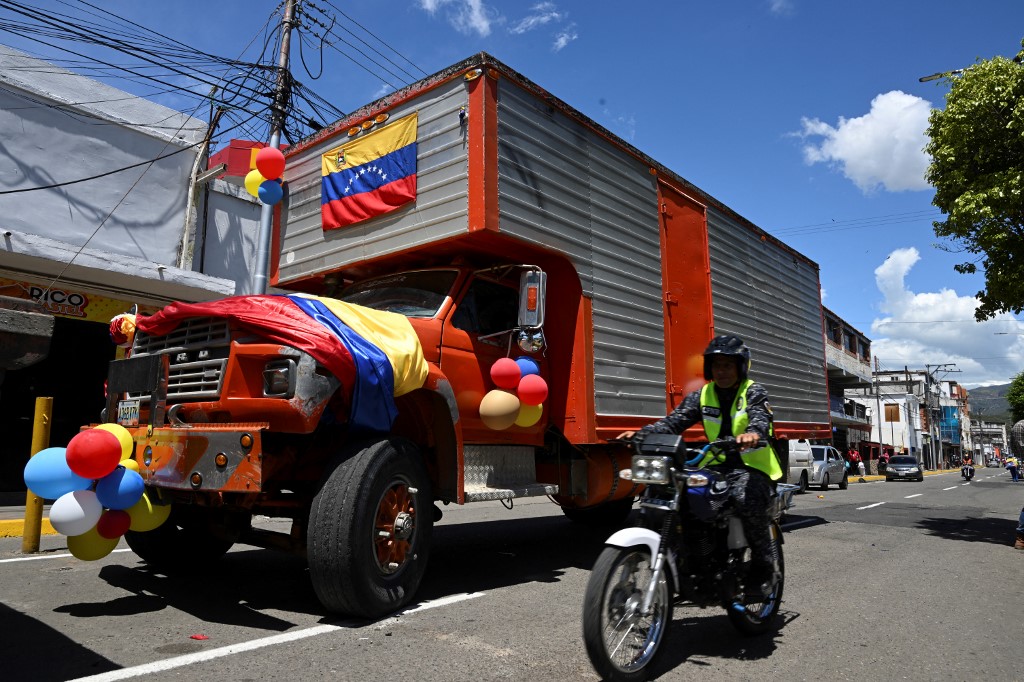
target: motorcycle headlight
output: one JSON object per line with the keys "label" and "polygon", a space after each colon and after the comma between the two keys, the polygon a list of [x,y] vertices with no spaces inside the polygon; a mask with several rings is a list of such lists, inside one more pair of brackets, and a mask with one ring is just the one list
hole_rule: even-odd
{"label": "motorcycle headlight", "polygon": [[635,455],[632,460],[632,480],[641,483],[664,484],[669,482],[669,472],[671,465],[671,457],[654,457],[639,455]]}

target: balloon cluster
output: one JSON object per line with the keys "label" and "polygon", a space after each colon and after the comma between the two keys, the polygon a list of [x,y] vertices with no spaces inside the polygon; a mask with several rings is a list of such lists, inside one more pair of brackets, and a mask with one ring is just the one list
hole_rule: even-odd
{"label": "balloon cluster", "polygon": [[482,399],[479,410],[481,419],[490,429],[503,430],[512,426],[529,427],[534,425],[540,420],[543,410],[543,402],[549,393],[546,381],[540,376],[538,362],[527,356],[521,356],[513,360],[509,358],[501,358],[494,363],[490,370],[491,379],[498,388],[490,391]]}
{"label": "balloon cluster", "polygon": [[88,561],[101,559],[111,553],[125,532],[153,530],[162,524],[170,515],[170,505],[154,505],[145,491],[144,481],[138,470],[138,465],[131,457],[134,445],[130,432],[119,424],[102,424],[73,436],[66,448],[53,447],[42,450],[31,457],[24,470],[24,479],[28,488],[40,498],[55,500],[50,508],[49,519],[54,529],[67,537],[69,551],[77,558]]}
{"label": "balloon cluster", "polygon": [[263,147],[255,156],[255,169],[249,171],[244,180],[246,190],[265,204],[273,205],[279,202],[283,196],[283,189],[281,177],[285,168],[285,159],[283,153],[278,149],[271,147]]}

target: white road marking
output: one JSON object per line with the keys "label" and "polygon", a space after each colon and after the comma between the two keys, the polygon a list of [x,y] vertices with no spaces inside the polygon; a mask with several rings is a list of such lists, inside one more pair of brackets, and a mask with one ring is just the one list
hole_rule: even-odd
{"label": "white road marking", "polygon": [[942,489],[945,491],[952,490],[959,486],[951,486],[953,487],[949,487]]}
{"label": "white road marking", "polygon": [[879,502],[873,504],[861,507],[858,507],[857,510],[862,510],[871,508],[879,506],[886,503],[887,502]]}
{"label": "white road marking", "polygon": [[922,495],[924,494],[919,493],[917,494],[916,494],[905,496],[905,499],[908,499],[917,497]]}
{"label": "white road marking", "polygon": [[[64,558],[73,557],[73,555],[69,553],[63,553],[57,554],[38,555],[5,559],[0,560],[0,564],[5,563],[24,561],[30,561],[46,559]],[[133,551],[130,549],[116,549],[111,553],[128,552]]]}
{"label": "white road marking", "polygon": [[[81,681],[98,682],[108,682],[133,678],[158,672],[162,672],[185,666],[218,658],[280,644],[365,625],[365,621],[354,620],[335,624],[327,624],[239,643],[206,651],[179,656],[151,663],[107,672],[77,679]],[[403,611],[396,613],[394,617],[438,607],[482,596],[483,592],[463,594],[421,603]]]}

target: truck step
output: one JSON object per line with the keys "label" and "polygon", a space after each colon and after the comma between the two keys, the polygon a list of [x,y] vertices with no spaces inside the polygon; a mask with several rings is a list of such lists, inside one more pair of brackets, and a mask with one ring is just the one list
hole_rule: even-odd
{"label": "truck step", "polygon": [[500,445],[478,446],[469,445],[464,448],[464,489],[466,502],[495,500],[558,494],[559,489],[557,484],[539,483],[536,479],[535,448],[528,446],[506,446]]}

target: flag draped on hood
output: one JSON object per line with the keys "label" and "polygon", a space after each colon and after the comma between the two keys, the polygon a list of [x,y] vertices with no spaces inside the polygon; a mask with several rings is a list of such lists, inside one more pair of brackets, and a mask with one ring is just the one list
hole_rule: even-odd
{"label": "flag draped on hood", "polygon": [[387,432],[398,412],[393,398],[423,386],[428,370],[418,338],[407,318],[398,314],[361,307],[333,299],[309,296],[252,295],[231,297],[204,303],[172,303],[153,316],[137,318],[138,330],[151,335],[162,335],[171,331],[186,319],[198,317],[225,318],[262,337],[307,352],[341,381],[350,405],[349,426],[354,429]]}
{"label": "flag draped on hood", "polygon": [[321,213],[323,230],[337,229],[392,211],[416,198],[417,162],[417,114],[411,114],[391,123],[380,129],[361,136],[322,155]]}

